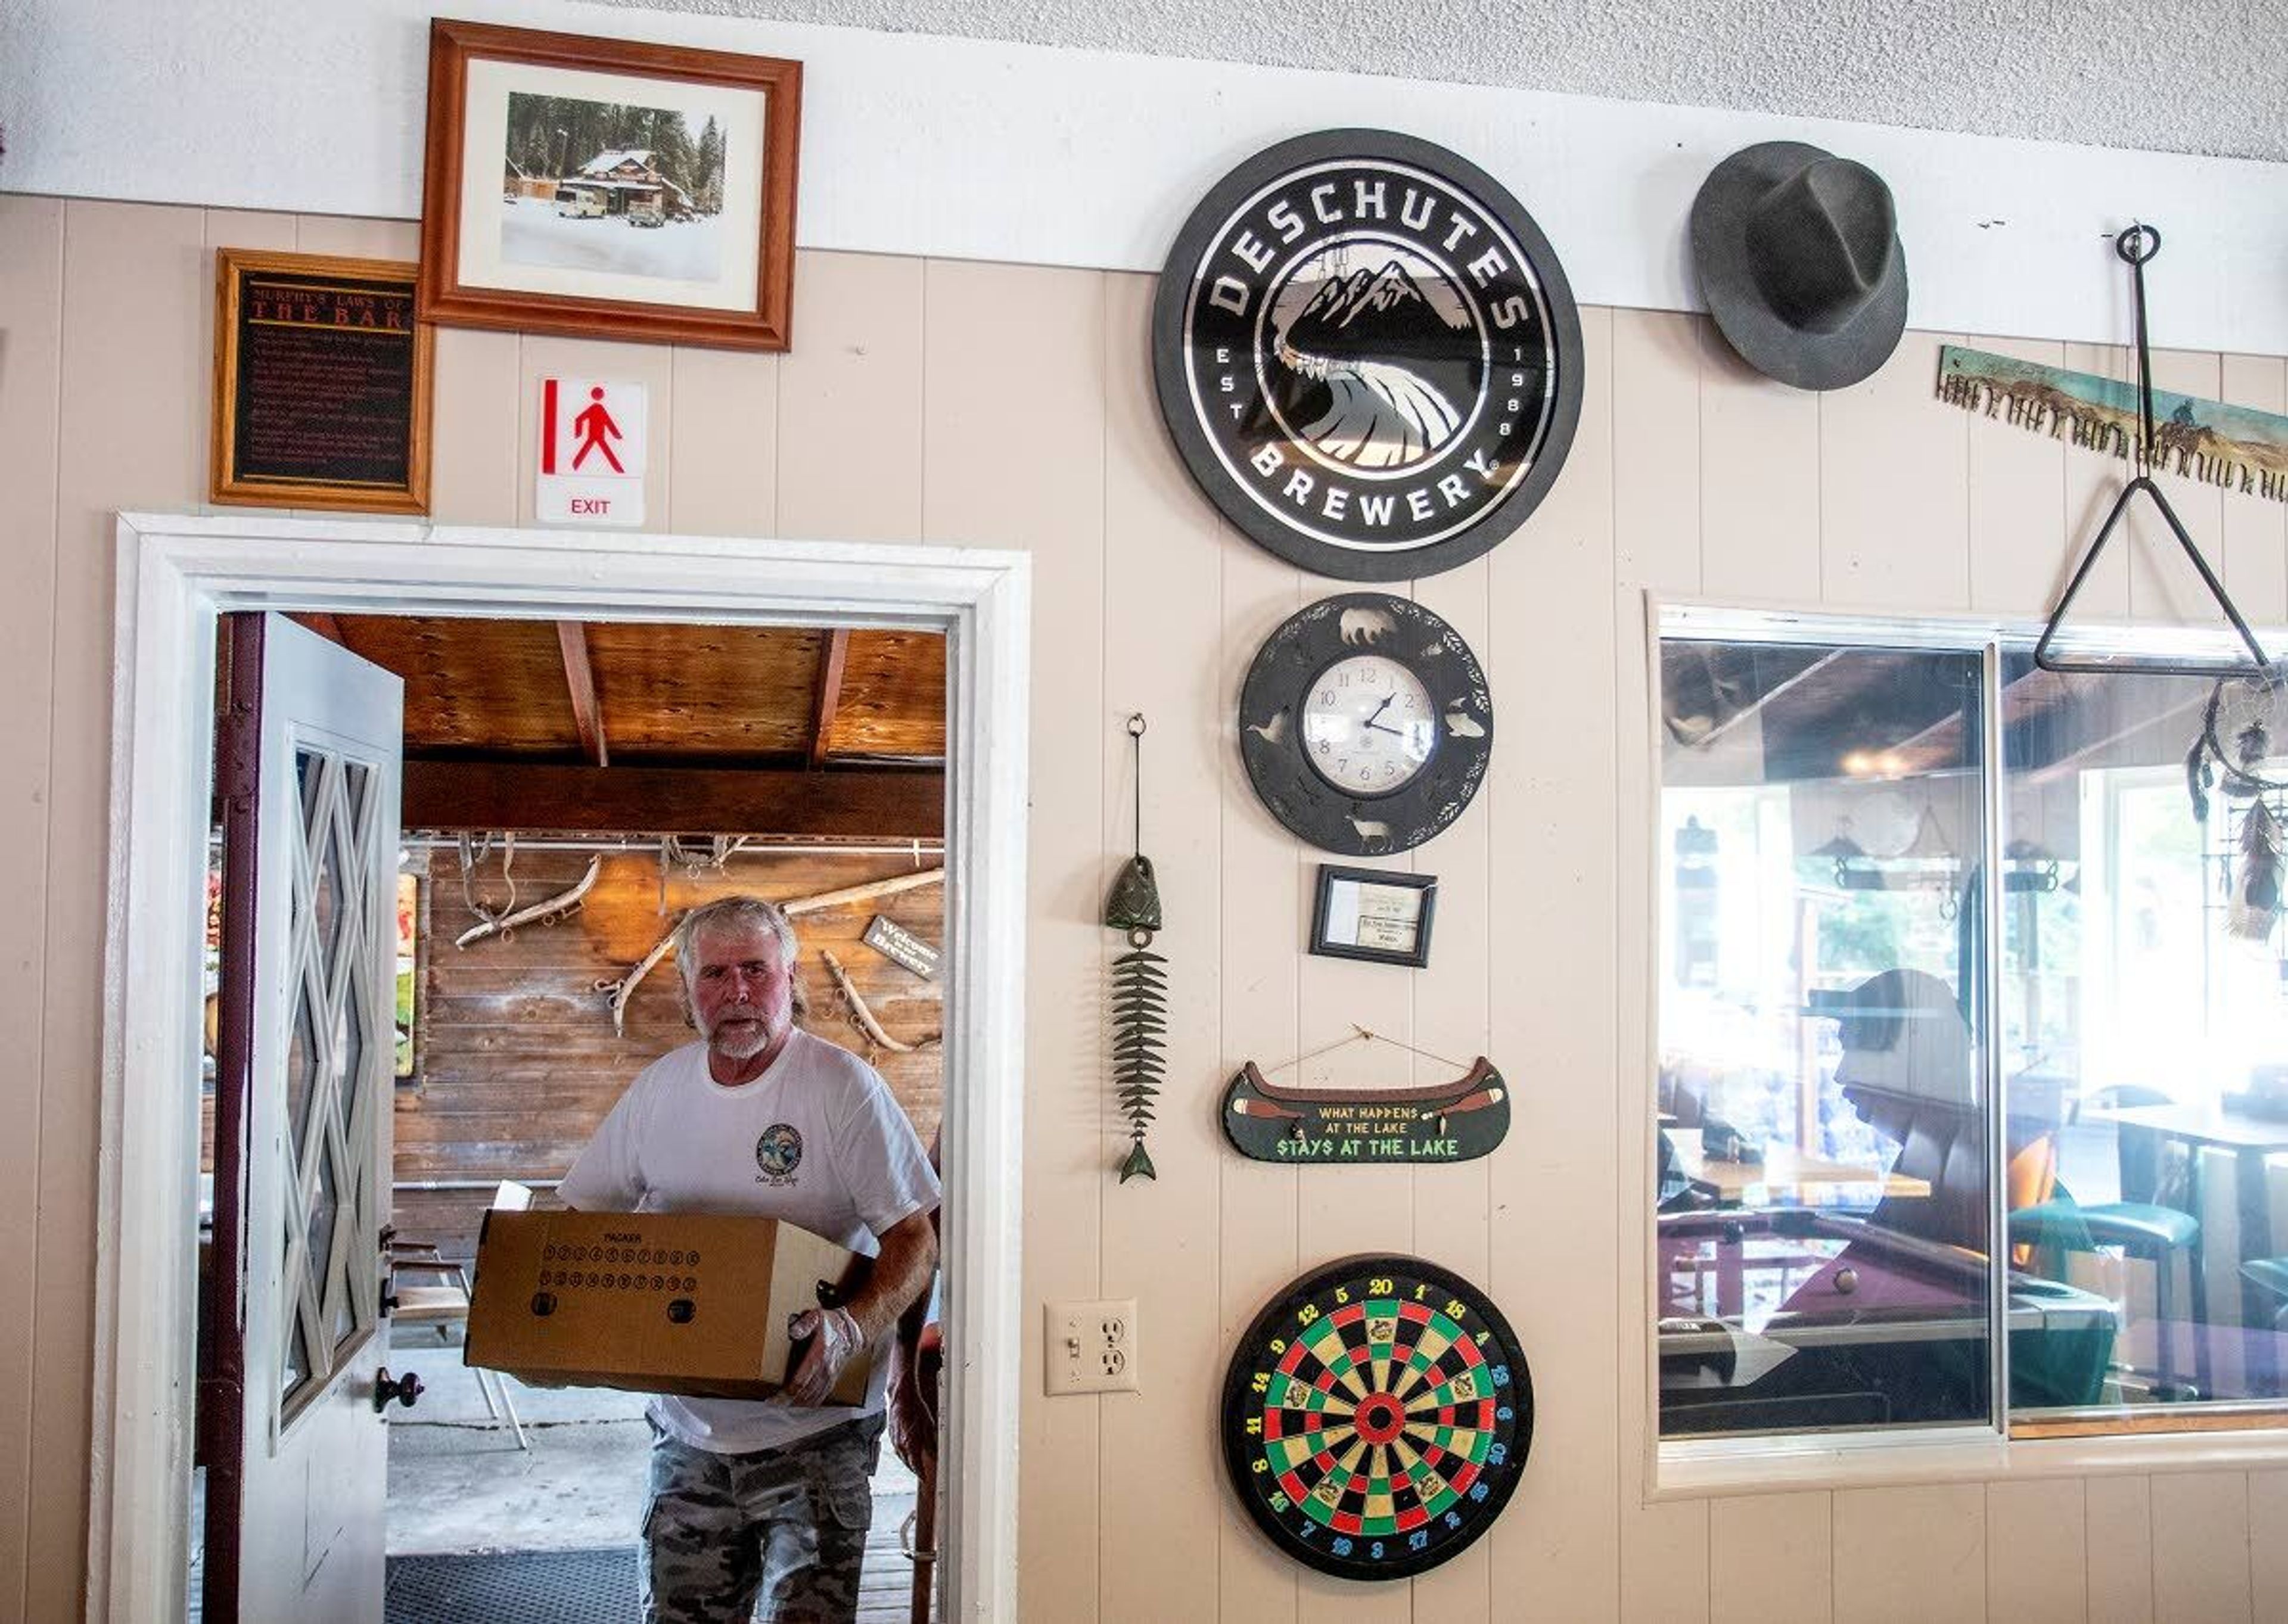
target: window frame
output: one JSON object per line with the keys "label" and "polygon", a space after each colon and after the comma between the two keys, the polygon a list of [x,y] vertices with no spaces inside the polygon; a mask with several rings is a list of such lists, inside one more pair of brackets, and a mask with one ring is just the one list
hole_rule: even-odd
{"label": "window frame", "polygon": [[[1987,1423],[1908,1429],[1664,1439],[1660,1435],[1656,1309],[1663,1286],[1652,1208],[1663,972],[1659,956],[1664,736],[1661,724],[1662,648],[1669,639],[1715,639],[1972,654],[1982,657],[1982,860],[1988,872],[2000,872],[2008,780],[2001,740],[2000,664],[2006,654],[2030,653],[2044,630],[2040,620],[1950,611],[1928,614],[1748,606],[1645,592],[1645,774],[1638,859],[1648,915],[1641,923],[1642,1027],[1625,1102],[1624,1145],[1636,1147],[1624,1186],[1624,1234],[1637,1233],[1641,1311],[1624,1320],[1622,1368],[1639,1370],[1644,1496],[1647,1503],[1734,1493],[2183,1470],[2244,1470],[2288,1463],[2288,1398],[2181,1406],[2181,1413],[2125,1416],[2117,1409],[2062,1410],[2014,1422],[2008,1408],[2008,1336],[1989,1334],[1994,1413]],[[2230,658],[2239,647],[2228,630],[2112,624],[2075,630],[2071,654],[2161,651],[2179,659]],[[1989,1041],[1979,1047],[1988,1140],[1990,1234],[2004,1233],[2008,1191],[1997,1148],[2004,1145],[2003,1047]],[[1987,908],[1978,979],[1984,1008],[1998,1009],[2006,922],[2000,908]],[[2007,1312],[2007,1250],[1990,1245],[1990,1315]],[[2258,631],[2268,648],[2288,647],[2288,636],[2271,627]]]}

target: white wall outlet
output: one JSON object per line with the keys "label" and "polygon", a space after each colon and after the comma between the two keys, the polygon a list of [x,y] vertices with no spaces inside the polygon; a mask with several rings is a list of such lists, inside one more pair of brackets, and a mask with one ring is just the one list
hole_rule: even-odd
{"label": "white wall outlet", "polygon": [[1140,1390],[1138,1363],[1137,1305],[1134,1299],[1054,1302],[1045,1305],[1045,1390],[1048,1396],[1095,1392]]}

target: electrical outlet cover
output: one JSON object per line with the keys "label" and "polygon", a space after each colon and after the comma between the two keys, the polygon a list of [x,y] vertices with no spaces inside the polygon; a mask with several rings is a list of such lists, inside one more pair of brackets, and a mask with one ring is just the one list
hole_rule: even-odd
{"label": "electrical outlet cover", "polygon": [[1044,1378],[1045,1392],[1049,1397],[1094,1392],[1139,1390],[1136,1304],[1133,1299],[1053,1302],[1045,1305]]}

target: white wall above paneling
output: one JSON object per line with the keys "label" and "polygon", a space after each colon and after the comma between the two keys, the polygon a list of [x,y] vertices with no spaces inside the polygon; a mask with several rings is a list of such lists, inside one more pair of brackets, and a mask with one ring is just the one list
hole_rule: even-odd
{"label": "white wall above paneling", "polygon": [[[1400,129],[1453,146],[1516,191],[1559,248],[1581,302],[1652,310],[1697,308],[1683,234],[1692,195],[1717,160],[1756,139],[1803,139],[1870,162],[1896,192],[1912,287],[1910,322],[1920,329],[2118,342],[2127,335],[2126,283],[2107,239],[2135,217],[2159,224],[2167,243],[2151,274],[2156,343],[2183,348],[2288,355],[2288,164],[2150,154],[1377,76],[1310,72],[532,0],[473,0],[455,12],[497,22],[796,57],[806,65],[800,242],[809,247],[1061,265],[1156,271],[1185,214],[1217,176],[1263,144],[1308,130],[1356,123]],[[429,0],[9,0],[0,7],[0,188],[34,193],[409,218],[418,216]]]}

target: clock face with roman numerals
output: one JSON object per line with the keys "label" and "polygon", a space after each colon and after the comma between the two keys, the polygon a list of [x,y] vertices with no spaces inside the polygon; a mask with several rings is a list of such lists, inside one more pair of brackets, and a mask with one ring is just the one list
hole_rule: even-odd
{"label": "clock face with roman numerals", "polygon": [[1328,1264],[1294,1281],[1262,1311],[1235,1349],[1225,1382],[1222,1427],[1226,1460],[1236,1493],[1259,1527],[1285,1553],[1322,1572],[1361,1580],[1406,1578],[1450,1559],[1483,1533],[1513,1492],[1531,1443],[1534,1403],[1525,1357],[1507,1323],[1486,1296],[1458,1275],[1418,1258],[1365,1255]]}

